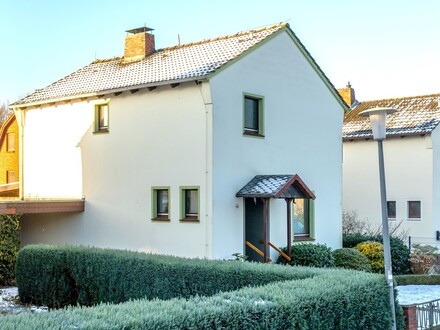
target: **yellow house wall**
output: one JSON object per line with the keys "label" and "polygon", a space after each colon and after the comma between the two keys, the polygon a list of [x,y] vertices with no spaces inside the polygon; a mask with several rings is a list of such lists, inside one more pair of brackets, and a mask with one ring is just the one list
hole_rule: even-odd
{"label": "yellow house wall", "polygon": [[[16,122],[15,118],[8,124],[8,127],[4,130],[4,134],[0,138],[0,184],[7,184],[7,171],[14,171],[16,181],[20,181],[19,172],[18,149],[19,140],[18,139],[19,134],[17,120]],[[7,151],[7,137],[9,133],[15,133],[15,151]]]}

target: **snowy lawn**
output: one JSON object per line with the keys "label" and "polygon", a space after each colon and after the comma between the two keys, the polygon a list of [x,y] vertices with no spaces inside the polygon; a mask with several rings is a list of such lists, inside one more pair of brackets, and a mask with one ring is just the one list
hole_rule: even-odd
{"label": "snowy lawn", "polygon": [[398,300],[400,305],[406,305],[417,304],[434,300],[440,299],[440,285],[408,285],[404,286],[397,286],[398,292]]}

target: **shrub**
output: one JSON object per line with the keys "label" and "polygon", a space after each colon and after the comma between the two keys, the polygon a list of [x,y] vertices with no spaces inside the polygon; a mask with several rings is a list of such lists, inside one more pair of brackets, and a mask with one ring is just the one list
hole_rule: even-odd
{"label": "shrub", "polygon": [[437,259],[435,255],[437,254],[438,248],[428,245],[414,244],[413,246],[414,252],[410,256],[410,260],[409,258],[411,270],[413,274],[427,274],[431,268],[436,262]]}
{"label": "shrub", "polygon": [[[321,244],[317,244],[306,243],[302,244],[293,244],[291,248],[291,257],[292,259],[290,263],[292,265],[314,267],[322,268],[323,267],[334,267],[334,259],[331,252],[331,248],[327,247],[328,246]],[[281,256],[279,256],[276,262],[278,264],[285,264],[288,262]],[[287,247],[281,248],[284,253],[287,253]]]}
{"label": "shrub", "polygon": [[366,241],[358,244],[355,248],[360,252],[367,257],[371,266],[373,272],[380,273],[384,273],[384,255],[382,243],[370,241]]}
{"label": "shrub", "polygon": [[[405,244],[403,240],[399,238],[391,236],[390,239],[391,254],[392,268],[393,274],[398,275],[408,274],[410,271],[410,250]],[[371,241],[383,243],[383,239],[382,235],[368,235],[357,233],[353,233],[355,234],[343,235],[343,247],[352,248],[362,242]]]}
{"label": "shrub", "polygon": [[397,285],[440,285],[440,275],[399,275],[394,277],[394,279]]}
{"label": "shrub", "polygon": [[0,215],[0,286],[13,285],[15,280],[15,266],[17,254],[20,248],[19,227],[19,222],[20,216],[16,215]]}
{"label": "shrub", "polygon": [[341,268],[351,269],[364,271],[371,272],[372,270],[371,266],[367,257],[357,250],[353,248],[341,248],[333,251],[332,254],[335,260],[335,266]]}
{"label": "shrub", "polygon": [[[16,329],[79,329],[391,329],[391,317],[389,307],[389,290],[382,275],[336,269],[309,269],[297,267],[282,267],[275,265],[258,265],[259,270],[268,269],[272,272],[301,273],[302,280],[291,280],[274,282],[263,286],[243,288],[232,292],[222,292],[210,297],[203,296],[166,300],[135,300],[116,305],[112,304],[101,304],[92,308],[72,308],[33,315],[5,316],[1,320],[3,330]],[[398,329],[403,329],[402,309],[396,303],[396,310]],[[239,270],[253,269],[253,264],[246,263],[220,262],[246,267]],[[197,260],[206,265],[209,261]]]}

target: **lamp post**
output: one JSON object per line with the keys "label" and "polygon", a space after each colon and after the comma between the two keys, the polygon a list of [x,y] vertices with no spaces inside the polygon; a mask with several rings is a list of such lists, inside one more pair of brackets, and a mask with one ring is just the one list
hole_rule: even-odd
{"label": "lamp post", "polygon": [[396,112],[397,110],[390,108],[381,108],[377,107],[366,110],[359,113],[362,116],[369,117],[372,127],[373,137],[378,143],[379,172],[380,176],[381,207],[382,217],[382,229],[384,253],[385,265],[385,276],[389,287],[390,305],[392,316],[392,329],[396,330],[395,304],[394,299],[394,292],[392,271],[391,258],[391,253],[388,220],[387,203],[384,166],[383,147],[382,141],[386,138],[386,115]]}

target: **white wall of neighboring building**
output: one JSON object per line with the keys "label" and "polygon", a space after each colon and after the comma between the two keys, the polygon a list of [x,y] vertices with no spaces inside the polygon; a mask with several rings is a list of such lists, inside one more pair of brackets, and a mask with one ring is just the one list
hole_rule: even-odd
{"label": "white wall of neighboring building", "polygon": [[[383,141],[386,185],[388,201],[396,201],[396,220],[390,221],[391,227],[402,221],[401,228],[405,230],[417,241],[429,239],[431,242],[435,237],[432,224],[433,206],[433,157],[432,140],[430,135],[420,136],[416,135],[402,138],[398,137],[391,137]],[[381,210],[377,142],[371,139],[367,140],[343,141],[343,208],[347,211],[356,211],[360,219],[366,219],[376,228],[381,224]],[[422,218],[418,220],[408,220],[407,201],[421,201]]]}
{"label": "white wall of neighboring building", "polygon": [[[201,222],[186,223],[179,221],[180,215],[179,186],[199,186],[201,195],[210,200],[210,189],[207,185],[207,170],[209,147],[206,143],[206,136],[211,133],[207,125],[205,104],[199,86],[188,82],[173,89],[169,86],[159,87],[152,91],[142,90],[134,94],[127,92],[111,99],[109,105],[109,133],[93,134],[94,101],[28,111],[26,121],[25,156],[25,186],[33,196],[59,196],[71,191],[77,196],[85,195],[85,212],[77,214],[57,214],[25,215],[22,222],[22,244],[35,242],[80,244],[147,251],[191,257],[201,257],[210,256],[210,235],[206,234],[209,218],[206,211],[206,200],[200,203]],[[151,186],[170,186],[170,222],[152,221],[152,205]],[[39,174],[40,169],[51,179],[51,185],[47,186]],[[40,154],[31,151],[35,148],[44,149],[44,158],[40,160]]]}
{"label": "white wall of neighboring building", "polygon": [[[298,174],[317,196],[315,205],[316,223],[316,242],[325,243],[334,248],[341,247],[342,235],[341,215],[342,211],[342,171],[341,167],[342,155],[342,131],[343,111],[341,106],[286,33],[282,33],[251,52],[210,79],[212,93],[213,109],[213,254],[214,258],[230,258],[232,253],[244,251],[244,221],[243,198],[236,198],[235,193],[257,174]],[[264,96],[265,128],[265,138],[243,137],[243,92]],[[270,241],[278,246],[287,246],[286,216],[286,202],[282,200],[270,200]]]}

